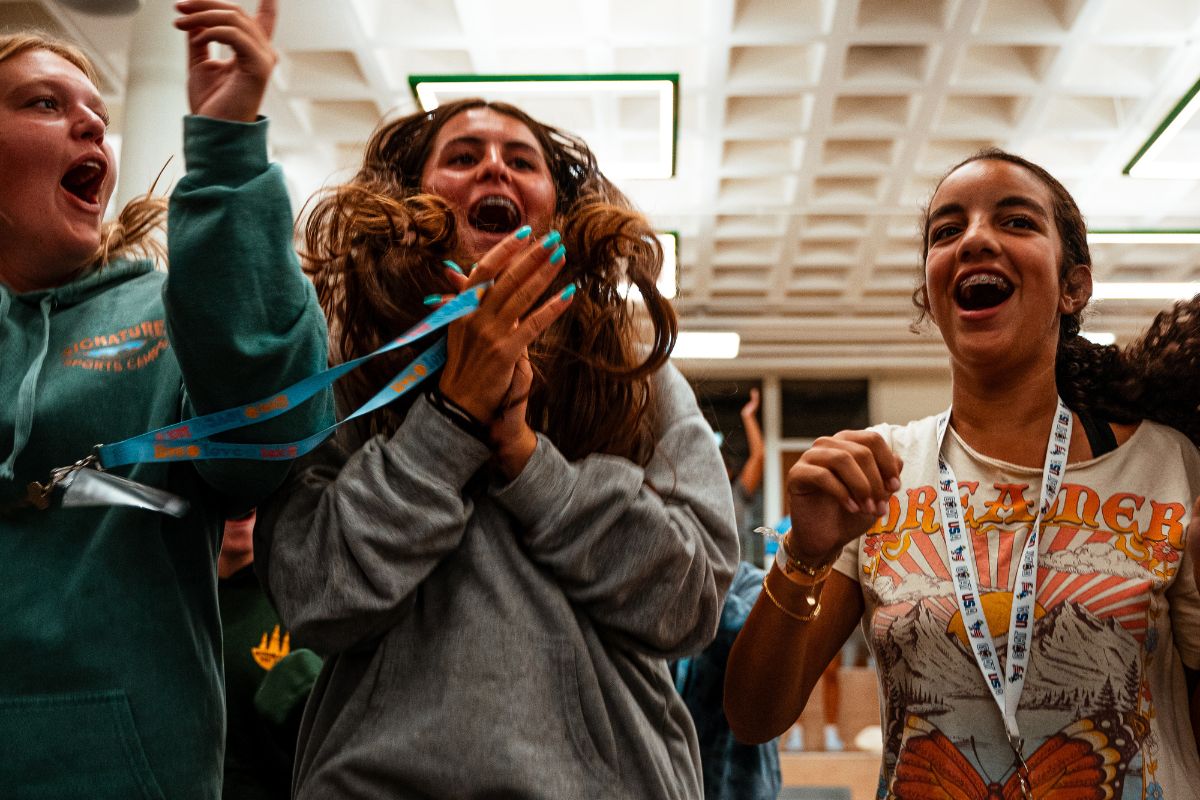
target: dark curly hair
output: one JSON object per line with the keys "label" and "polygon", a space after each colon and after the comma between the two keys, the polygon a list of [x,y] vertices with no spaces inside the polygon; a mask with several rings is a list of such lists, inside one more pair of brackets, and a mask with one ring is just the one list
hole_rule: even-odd
{"label": "dark curly hair", "polygon": [[[528,404],[530,425],[549,436],[569,459],[600,451],[646,463],[654,446],[649,417],[651,375],[667,361],[678,332],[674,309],[655,287],[664,256],[650,223],[599,170],[594,155],[580,138],[539,122],[512,105],[469,98],[383,123],[370,138],[361,168],[351,181],[327,190],[314,207],[304,228],[304,261],[330,323],[335,360],[349,360],[367,354],[416,323],[430,311],[421,302],[428,294],[453,292],[441,262],[456,250],[456,223],[453,210],[441,197],[423,191],[420,176],[439,132],[451,118],[469,109],[485,107],[518,120],[531,131],[542,150],[556,190],[555,225],[571,257],[542,299],[557,295],[572,281],[579,286],[572,303],[529,351],[534,377]],[[408,347],[370,362],[344,378],[344,390],[352,402],[363,403],[420,351]],[[373,432],[393,432],[414,400],[406,396],[373,414],[370,425]],[[626,281],[640,290],[651,335],[648,347],[640,348],[639,322],[621,287]]]}
{"label": "dark curly hair", "polygon": [[[1200,416],[1197,412],[1197,397],[1193,382],[1180,380],[1180,376],[1195,376],[1200,365],[1200,295],[1159,313],[1146,333],[1123,349],[1113,345],[1099,345],[1080,336],[1083,310],[1060,315],[1056,366],[1056,385],[1062,400],[1076,413],[1087,413],[1111,422],[1132,423],[1146,418],[1174,427],[1200,446]],[[1044,168],[1020,156],[995,148],[979,151],[950,168],[940,179],[937,186],[958,169],[970,163],[983,160],[1002,161],[1021,166],[1035,177],[1051,192],[1054,222],[1062,245],[1060,256],[1060,277],[1065,279],[1071,266],[1091,263],[1085,218],[1067,189]],[[920,324],[928,315],[929,303],[923,268],[919,284],[911,296],[919,314],[913,326]],[[928,204],[922,212],[922,265],[928,254],[929,208]]]}

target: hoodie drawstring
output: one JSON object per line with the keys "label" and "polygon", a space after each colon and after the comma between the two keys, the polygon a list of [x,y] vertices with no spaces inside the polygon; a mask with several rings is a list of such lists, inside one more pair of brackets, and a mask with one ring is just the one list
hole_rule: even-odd
{"label": "hoodie drawstring", "polygon": [[[52,295],[48,294],[40,300],[43,324],[43,333],[40,351],[31,364],[19,387],[14,416],[13,449],[9,456],[0,465],[0,478],[15,479],[14,463],[23,450],[28,441],[32,426],[38,380],[48,352],[50,325],[50,312],[54,299]],[[7,293],[0,293],[0,317],[7,312],[8,302]]]}

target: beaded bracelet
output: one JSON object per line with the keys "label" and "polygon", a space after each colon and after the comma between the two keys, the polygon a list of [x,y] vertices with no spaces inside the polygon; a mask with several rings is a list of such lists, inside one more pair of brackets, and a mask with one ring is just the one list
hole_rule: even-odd
{"label": "beaded bracelet", "polygon": [[488,426],[478,420],[465,409],[445,396],[436,385],[426,392],[426,396],[432,406],[459,428],[483,443],[490,446],[491,442],[490,430]]}

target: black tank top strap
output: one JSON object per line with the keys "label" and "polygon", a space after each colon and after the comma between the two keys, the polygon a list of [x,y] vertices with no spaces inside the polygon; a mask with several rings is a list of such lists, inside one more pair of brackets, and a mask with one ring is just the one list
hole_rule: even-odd
{"label": "black tank top strap", "polygon": [[1084,429],[1093,457],[1098,457],[1116,449],[1117,441],[1110,425],[1106,422],[1084,412],[1077,412],[1078,417]]}

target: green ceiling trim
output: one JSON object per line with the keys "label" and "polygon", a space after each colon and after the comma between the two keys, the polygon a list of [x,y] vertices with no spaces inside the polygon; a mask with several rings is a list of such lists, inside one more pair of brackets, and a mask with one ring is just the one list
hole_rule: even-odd
{"label": "green ceiling trim", "polygon": [[1169,126],[1200,91],[1200,80],[1197,81],[1175,106],[1170,113],[1166,116],[1153,133],[1140,148],[1130,161],[1124,167],[1122,174],[1129,175],[1131,170],[1161,136]]}
{"label": "green ceiling trim", "polygon": [[677,168],[679,133],[679,108],[680,98],[679,83],[680,73],[590,73],[568,74],[527,74],[413,74],[408,77],[409,88],[417,105],[421,108],[421,102],[417,92],[417,86],[422,83],[447,84],[461,83],[518,82],[585,82],[592,81],[625,82],[637,82],[666,81],[672,83],[671,177],[677,176]]}

